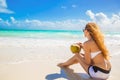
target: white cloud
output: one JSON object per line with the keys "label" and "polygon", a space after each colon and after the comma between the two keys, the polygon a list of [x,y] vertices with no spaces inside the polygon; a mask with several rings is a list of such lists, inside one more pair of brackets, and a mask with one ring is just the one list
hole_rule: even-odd
{"label": "white cloud", "polygon": [[10,18],[12,22],[12,23],[16,23],[16,21],[14,17],[10,17]]}
{"label": "white cloud", "polygon": [[117,14],[113,14],[112,17],[108,17],[107,15],[102,12],[97,13],[93,13],[91,10],[87,10],[86,13],[89,17],[90,17],[91,21],[95,22],[99,24],[102,30],[109,31],[120,31],[120,25],[119,27],[120,23],[120,17],[119,13]]}
{"label": "white cloud", "polygon": [[11,25],[11,23],[7,20],[3,20],[1,17],[0,20],[0,26],[6,26],[7,27]]}
{"label": "white cloud", "polygon": [[78,6],[74,4],[73,3],[72,8],[76,8]]}
{"label": "white cloud", "polygon": [[10,17],[10,20],[6,20],[0,19],[3,21],[0,21],[0,25],[3,26],[7,26],[11,27],[11,28],[15,26],[16,27],[22,29],[22,28],[25,29],[51,29],[56,30],[54,29],[65,30],[63,29],[68,30],[75,30],[79,29],[80,30],[83,26],[84,28],[84,26],[87,22],[84,20],[76,19],[70,20],[56,21],[47,21],[33,20],[28,19],[22,20],[17,20],[13,17]]}
{"label": "white cloud", "polygon": [[95,13],[90,10],[89,10],[85,12],[87,13],[86,14],[89,16],[90,20],[76,19],[71,19],[59,21],[44,21],[33,19],[17,20],[13,17],[12,18],[11,16],[9,20],[2,20],[4,19],[0,18],[0,26],[7,26],[12,27],[14,26],[21,29],[51,29],[56,30],[54,29],[64,30],[62,29],[69,30],[80,30],[85,27],[85,25],[89,22],[95,22],[99,25],[102,30],[107,31],[120,31],[120,16],[119,12],[118,14],[113,14],[111,15],[113,16],[109,17],[105,14],[103,12]]}
{"label": "white cloud", "polygon": [[0,7],[2,7],[7,8],[6,0],[0,0]]}
{"label": "white cloud", "polygon": [[104,13],[100,12],[101,13],[96,13],[96,14],[91,11],[92,10],[87,10],[86,13],[90,18],[91,20],[99,23],[109,23],[109,19],[108,18]]}
{"label": "white cloud", "polygon": [[[84,26],[82,25],[86,23],[86,22],[82,20],[70,20],[56,21],[44,21],[36,20],[32,20],[26,19],[28,20],[24,21],[24,24],[27,24],[29,28],[42,29],[58,29],[63,30],[64,29],[69,30],[78,29],[82,28],[79,26]],[[81,25],[81,23],[82,23],[82,24]],[[33,28],[33,26],[34,26],[34,27]]]}
{"label": "white cloud", "polygon": [[90,10],[87,10],[86,13],[93,21],[94,19],[95,14]]}
{"label": "white cloud", "polygon": [[2,18],[0,18],[0,21],[2,21]]}
{"label": "white cloud", "polygon": [[[75,8],[78,6],[74,4],[70,6],[70,7]],[[62,9],[67,9],[68,7],[66,6],[61,6]]]}
{"label": "white cloud", "polygon": [[68,7],[65,6],[61,6],[62,9],[66,9]]}
{"label": "white cloud", "polygon": [[8,9],[7,6],[6,0],[0,0],[0,13],[6,13],[10,14],[14,13],[14,12]]}

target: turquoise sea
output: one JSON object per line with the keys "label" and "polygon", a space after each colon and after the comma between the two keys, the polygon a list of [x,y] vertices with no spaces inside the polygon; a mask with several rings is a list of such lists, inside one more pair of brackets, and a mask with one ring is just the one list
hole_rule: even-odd
{"label": "turquoise sea", "polygon": [[61,30],[0,30],[0,37],[12,37],[27,38],[33,38],[48,39],[73,39],[73,38],[77,39],[83,37],[83,32],[81,31],[75,31]]}
{"label": "turquoise sea", "polygon": [[[75,30],[77,31],[73,30],[0,30],[0,37],[12,37],[27,38],[33,38],[48,39],[79,39],[84,36],[82,31],[78,30],[80,31]],[[120,32],[104,32],[105,36],[110,37],[115,37],[119,38],[120,36]]]}

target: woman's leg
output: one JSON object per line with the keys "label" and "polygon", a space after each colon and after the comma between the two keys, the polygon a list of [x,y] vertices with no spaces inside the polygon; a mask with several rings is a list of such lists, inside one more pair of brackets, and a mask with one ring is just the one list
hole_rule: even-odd
{"label": "woman's leg", "polygon": [[76,56],[77,60],[86,72],[88,73],[88,69],[90,65],[85,63],[85,59],[82,58],[84,57],[82,57],[78,54],[76,54]]}
{"label": "woman's leg", "polygon": [[75,54],[74,56],[67,61],[63,63],[58,64],[58,66],[63,67],[68,67],[73,64],[76,63],[80,63],[83,68],[87,73],[88,71],[88,67],[91,66],[85,63],[85,62],[79,54]]}
{"label": "woman's leg", "polygon": [[78,61],[76,59],[76,55],[75,55],[67,61],[63,63],[59,63],[58,66],[63,67],[68,67],[73,64],[78,63]]}

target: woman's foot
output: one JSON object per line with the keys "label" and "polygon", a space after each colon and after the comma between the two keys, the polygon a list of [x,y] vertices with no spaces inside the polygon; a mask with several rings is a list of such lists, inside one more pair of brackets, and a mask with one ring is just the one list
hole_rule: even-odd
{"label": "woman's foot", "polygon": [[64,63],[60,63],[56,66],[63,67],[67,67],[69,66]]}

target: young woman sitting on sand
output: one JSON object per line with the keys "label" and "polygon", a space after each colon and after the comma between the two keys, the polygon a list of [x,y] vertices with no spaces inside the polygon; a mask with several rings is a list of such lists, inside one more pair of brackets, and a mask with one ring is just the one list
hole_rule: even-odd
{"label": "young woman sitting on sand", "polygon": [[109,76],[109,74],[111,70],[111,65],[109,61],[110,57],[107,49],[105,45],[104,44],[104,38],[101,32],[100,31],[99,27],[94,23],[88,23],[83,31],[85,36],[85,38],[86,36],[88,40],[83,43],[84,44],[80,43],[76,43],[83,48],[84,52],[84,54],[82,53],[78,54],[80,53],[75,53],[75,55],[67,61],[63,63],[59,63],[58,66],[61,67],[68,67],[73,64],[78,63],[82,64],[81,65],[84,69],[89,75],[91,78],[98,79],[107,79]]}

